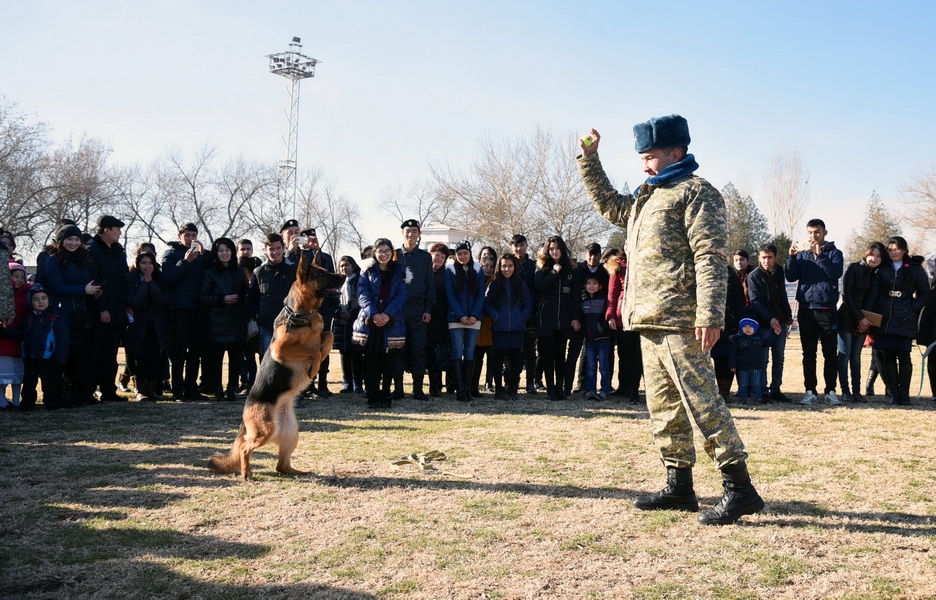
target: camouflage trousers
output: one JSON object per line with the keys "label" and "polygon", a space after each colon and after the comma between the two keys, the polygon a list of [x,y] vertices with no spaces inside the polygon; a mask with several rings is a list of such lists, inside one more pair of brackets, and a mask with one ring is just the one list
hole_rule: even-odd
{"label": "camouflage trousers", "polygon": [[694,339],[694,333],[659,331],[640,331],[647,402],[655,442],[660,452],[662,461],[666,467],[692,467],[696,460],[693,425],[700,431],[704,440],[703,449],[715,461],[718,468],[745,460],[747,455],[728,408],[718,392],[713,364],[709,355],[701,350],[700,342]]}

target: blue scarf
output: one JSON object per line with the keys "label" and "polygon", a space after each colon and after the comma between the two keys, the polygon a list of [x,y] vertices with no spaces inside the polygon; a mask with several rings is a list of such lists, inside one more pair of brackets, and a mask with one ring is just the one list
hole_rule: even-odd
{"label": "blue scarf", "polygon": [[645,183],[646,185],[655,186],[677,180],[689,175],[696,171],[700,167],[696,161],[693,154],[687,154],[685,158],[665,168],[656,175],[648,178]]}

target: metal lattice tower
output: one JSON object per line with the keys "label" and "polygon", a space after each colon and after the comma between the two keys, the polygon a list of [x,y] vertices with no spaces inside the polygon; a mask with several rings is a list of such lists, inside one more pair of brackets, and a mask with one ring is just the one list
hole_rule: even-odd
{"label": "metal lattice tower", "polygon": [[281,162],[278,185],[278,196],[285,207],[292,210],[291,218],[296,218],[297,166],[297,159],[300,83],[302,79],[314,77],[315,67],[320,61],[300,53],[301,46],[301,38],[293,36],[289,51],[269,55],[269,71],[288,79],[289,104],[288,113],[288,130],[284,139],[286,146],[286,159]]}

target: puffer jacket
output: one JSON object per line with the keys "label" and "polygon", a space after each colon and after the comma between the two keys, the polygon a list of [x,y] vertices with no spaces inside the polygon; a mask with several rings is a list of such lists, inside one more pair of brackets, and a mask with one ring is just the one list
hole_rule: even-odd
{"label": "puffer jacket", "polygon": [[859,262],[851,263],[844,272],[842,288],[842,303],[838,310],[839,324],[839,331],[846,334],[856,334],[858,322],[864,317],[861,311],[866,305],[872,280],[876,275],[876,270],[871,268],[866,263],[864,258]]}
{"label": "puffer jacket", "polygon": [[[246,299],[249,285],[244,271],[232,264],[233,268],[210,266],[206,269],[198,296],[199,304],[209,308],[209,343],[219,343],[244,342],[246,338],[247,318]],[[236,294],[239,301],[235,304],[224,304],[224,296]]]}
{"label": "puffer jacket", "polygon": [[293,283],[296,279],[297,271],[297,265],[288,263],[285,259],[276,265],[267,261],[255,269],[253,277],[250,282],[248,294],[248,314],[257,321],[258,326],[269,329],[273,328],[274,321],[283,308],[284,302]]}
{"label": "puffer jacket", "polygon": [[[354,273],[346,278],[342,288],[339,303],[339,307],[335,312],[331,328],[334,337],[333,348],[342,352],[352,348],[353,324],[360,310],[358,299],[358,288],[360,280],[360,274]],[[339,318],[339,312],[347,312],[350,316],[350,320],[346,323]]]}
{"label": "puffer jacket", "polygon": [[[521,280],[518,287],[520,291],[519,298],[515,297],[517,295],[506,280],[501,280],[502,285],[493,282],[488,288],[485,295],[484,312],[492,321],[492,331],[503,332],[509,332],[524,331],[532,310],[532,299],[525,283]],[[516,273],[513,277],[519,277]]]}
{"label": "puffer jacket", "polygon": [[143,351],[148,322],[152,321],[160,350],[167,353],[170,349],[169,300],[168,287],[160,274],[154,274],[153,280],[149,282],[144,282],[139,272],[131,271],[127,276],[127,304],[133,311],[133,322],[129,324],[125,333],[125,349],[132,354],[139,354]]}
{"label": "puffer jacket", "polygon": [[170,309],[191,309],[200,308],[197,298],[200,289],[207,263],[207,259],[204,253],[191,262],[185,261],[185,255],[189,249],[179,242],[169,242],[170,248],[162,255],[161,264],[162,274],[169,286]]}
{"label": "puffer jacket", "polygon": [[[14,326],[18,326],[26,317],[31,310],[28,304],[29,291],[32,287],[31,284],[25,283],[13,291],[13,295],[15,310],[15,317]],[[5,328],[0,327],[0,356],[20,357],[20,342],[15,338],[11,337],[12,331],[9,331]]]}
{"label": "puffer jacket", "polygon": [[538,296],[537,316],[539,329],[545,331],[561,331],[567,335],[572,334],[573,303],[574,271],[564,269],[558,274],[551,269],[545,269],[544,259],[540,258],[537,264],[538,268],[535,274],[535,283]]}
{"label": "puffer jacket", "polygon": [[406,331],[404,310],[407,298],[407,287],[404,281],[404,270],[397,262],[391,262],[387,269],[391,269],[390,277],[389,292],[385,301],[379,299],[382,280],[381,272],[376,261],[365,261],[358,288],[358,301],[360,309],[353,327],[355,343],[366,346],[367,339],[372,330],[372,317],[383,312],[391,318],[389,324],[384,327],[384,351],[403,349]]}
{"label": "puffer jacket", "polygon": [[893,263],[886,262],[880,267],[872,281],[871,297],[875,298],[874,311],[882,314],[882,323],[880,328],[872,328],[872,334],[876,331],[903,337],[917,338],[919,316],[929,297],[930,289],[926,273],[922,266],[923,256],[906,256],[903,261],[901,267],[895,271]]}
{"label": "puffer jacket", "polygon": [[826,241],[823,246],[821,254],[817,255],[810,251],[804,250],[788,258],[786,273],[786,280],[792,282],[798,282],[796,298],[801,307],[813,309],[833,309],[837,306],[839,297],[838,281],[842,277],[844,260],[842,252],[836,248],[834,242]]}
{"label": "puffer jacket", "polygon": [[[448,305],[447,321],[450,323],[457,322],[464,316],[473,317],[480,321],[483,319],[483,313],[486,279],[480,264],[474,262],[476,285],[474,293],[470,293],[467,286],[459,292],[456,283],[456,270],[465,268],[457,262],[453,262],[445,267],[445,282]],[[472,273],[468,273],[469,278]]]}

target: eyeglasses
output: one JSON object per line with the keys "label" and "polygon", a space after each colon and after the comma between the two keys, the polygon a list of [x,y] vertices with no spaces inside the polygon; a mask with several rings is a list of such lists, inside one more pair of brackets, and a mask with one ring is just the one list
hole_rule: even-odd
{"label": "eyeglasses", "polygon": [[383,256],[387,255],[391,255],[393,251],[390,249],[380,249],[375,251],[375,254]]}

